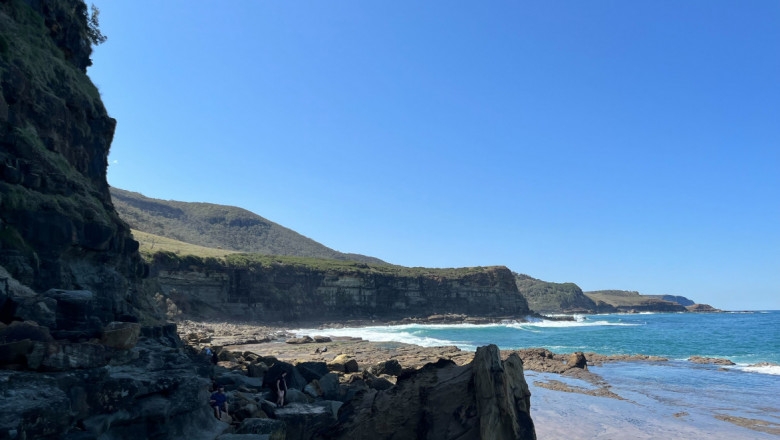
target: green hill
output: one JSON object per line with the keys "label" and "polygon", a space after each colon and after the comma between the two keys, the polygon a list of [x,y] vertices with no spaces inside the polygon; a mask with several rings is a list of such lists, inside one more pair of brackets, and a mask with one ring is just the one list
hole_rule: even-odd
{"label": "green hill", "polygon": [[[208,248],[237,252],[346,260],[377,264],[384,264],[382,260],[364,255],[343,253],[329,248],[311,239],[242,208],[208,203],[195,203],[155,199],[133,192],[111,187],[110,190],[113,203],[120,216],[133,230]],[[145,239],[136,233],[136,238],[143,243]],[[146,237],[147,244],[155,240]]]}
{"label": "green hill", "polygon": [[526,299],[530,309],[538,313],[595,313],[600,310],[591,299],[584,295],[580,287],[573,283],[552,283],[533,278],[527,275],[515,273],[515,282],[519,291]]}

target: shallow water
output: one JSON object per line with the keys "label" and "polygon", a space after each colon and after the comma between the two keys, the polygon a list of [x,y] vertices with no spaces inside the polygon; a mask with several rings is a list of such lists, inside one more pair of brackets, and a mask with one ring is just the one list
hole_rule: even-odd
{"label": "shallow water", "polygon": [[[549,373],[525,372],[532,394],[532,415],[539,440],[564,438],[572,439],[634,439],[672,438],[679,439],[777,439],[779,435],[747,428],[716,418],[726,416],[763,421],[776,432],[780,432],[780,400],[776,397],[780,391],[780,383],[775,376],[738,371],[719,370],[710,366],[692,369],[681,363],[625,363],[610,363],[602,367],[590,367],[591,371],[602,376],[611,386],[610,390],[625,400],[554,391],[537,386],[536,382],[554,380],[562,381],[574,386],[588,388],[590,384]],[[740,385],[751,382],[747,387]]]}

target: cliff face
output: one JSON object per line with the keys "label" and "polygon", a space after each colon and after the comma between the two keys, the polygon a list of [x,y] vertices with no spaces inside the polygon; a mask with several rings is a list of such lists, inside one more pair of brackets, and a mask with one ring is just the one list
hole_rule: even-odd
{"label": "cliff face", "polygon": [[674,301],[664,300],[657,296],[649,295],[642,295],[635,291],[605,290],[601,291],[597,291],[583,292],[586,296],[602,306],[609,306],[614,308],[618,312],[687,312],[686,307]]}
{"label": "cliff face", "polygon": [[290,320],[397,319],[411,316],[420,317],[436,314],[458,314],[505,317],[526,315],[529,311],[526,301],[517,291],[512,273],[505,267],[480,268],[463,274],[439,274],[435,272],[417,275],[385,273],[380,267],[362,266],[350,271],[335,271],[296,264],[255,264],[245,267],[217,263],[196,265],[186,261],[172,260],[167,261],[157,260],[152,266],[149,282],[151,289],[164,295],[171,306],[187,315],[206,317],[228,316],[275,321]]}
{"label": "cliff face", "polygon": [[89,290],[97,294],[115,317],[137,313],[140,306],[132,294],[133,280],[144,274],[144,266],[137,252],[138,246],[113,208],[106,179],[107,157],[116,121],[108,116],[98,92],[85,73],[91,50],[87,37],[86,5],[79,1],[32,1],[9,0],[0,3],[0,263],[14,278],[39,292],[52,288]]}
{"label": "cliff face", "polygon": [[517,287],[519,291],[526,300],[533,311],[539,313],[607,313],[615,310],[605,304],[597,304],[583,293],[579,286],[573,283],[554,283],[542,281],[523,274],[514,274]]}
{"label": "cliff face", "polygon": [[151,307],[136,290],[146,270],[128,228],[113,209],[106,180],[107,155],[116,122],[107,114],[96,89],[85,74],[90,52],[85,3],[77,0],[0,0],[0,395],[8,398],[0,399],[0,438],[54,439],[81,438],[178,438],[212,428],[206,401],[206,380],[199,374],[177,336],[175,326],[141,326],[137,321],[155,322]]}

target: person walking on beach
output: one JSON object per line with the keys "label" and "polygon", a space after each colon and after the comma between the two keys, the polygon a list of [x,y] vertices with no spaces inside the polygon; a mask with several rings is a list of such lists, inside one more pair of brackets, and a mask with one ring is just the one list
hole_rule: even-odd
{"label": "person walking on beach", "polygon": [[288,389],[286,382],[286,378],[287,372],[285,371],[278,377],[276,381],[277,403],[277,407],[283,407],[284,403],[285,395]]}
{"label": "person walking on beach", "polygon": [[210,404],[214,410],[214,414],[217,419],[221,420],[223,411],[226,416],[228,415],[227,397],[224,392],[224,387],[220,385],[216,392],[213,393],[210,398]]}

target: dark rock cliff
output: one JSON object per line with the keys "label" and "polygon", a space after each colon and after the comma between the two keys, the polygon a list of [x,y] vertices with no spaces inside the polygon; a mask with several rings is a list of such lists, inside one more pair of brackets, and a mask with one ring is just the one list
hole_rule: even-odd
{"label": "dark rock cliff", "polygon": [[127,226],[113,209],[106,180],[107,158],[116,122],[108,116],[97,90],[85,73],[91,51],[87,38],[86,5],[77,1],[32,1],[8,0],[0,3],[0,262],[14,278],[38,291],[52,288],[89,290],[96,293],[114,316],[138,314],[140,305],[133,294],[133,280],[144,274],[145,270]]}
{"label": "dark rock cliff", "polygon": [[236,318],[272,321],[370,319],[394,320],[409,317],[426,317],[433,314],[460,314],[484,317],[520,317],[529,314],[527,302],[518,292],[511,271],[504,267],[471,268],[451,270],[428,269],[416,274],[413,269],[394,270],[392,266],[356,263],[348,267],[342,265],[336,270],[289,262],[255,263],[247,266],[214,261],[206,262],[196,259],[167,259],[159,253],[151,266],[151,275],[147,283],[153,292],[162,294],[170,305],[186,316],[210,318],[226,315]]}
{"label": "dark rock cliff", "polygon": [[97,90],[86,75],[90,52],[86,4],[76,0],[0,0],[0,396],[0,439],[174,438],[187,435],[188,431],[207,432],[216,426],[208,417],[207,382],[177,336],[175,325],[160,325],[150,304],[137,288],[147,269],[126,224],[120,220],[112,205],[106,179],[107,157],[116,122],[108,116]]}

